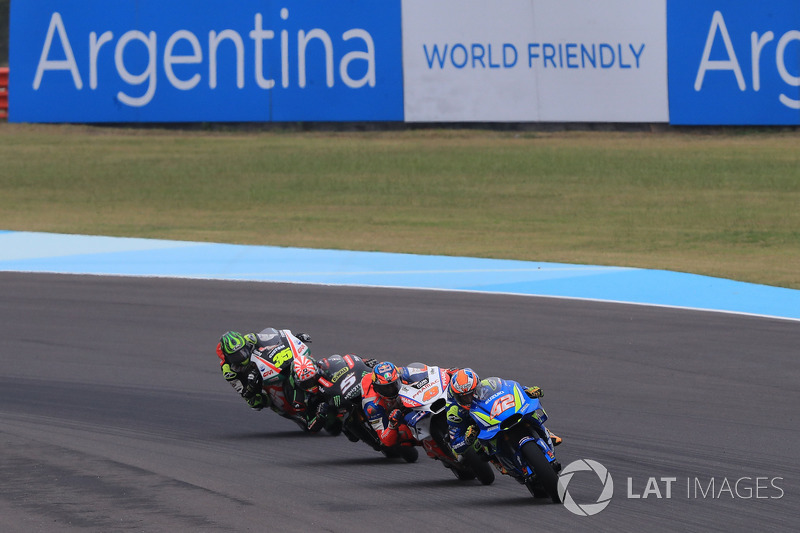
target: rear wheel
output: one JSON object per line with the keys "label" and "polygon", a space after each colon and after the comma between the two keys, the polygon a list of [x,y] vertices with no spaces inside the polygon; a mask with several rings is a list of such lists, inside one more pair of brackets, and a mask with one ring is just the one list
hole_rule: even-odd
{"label": "rear wheel", "polygon": [[410,446],[399,446],[399,452],[401,456],[405,461],[409,463],[413,463],[417,461],[419,456],[419,453],[416,447]]}
{"label": "rear wheel", "polygon": [[522,446],[521,453],[530,467],[534,470],[536,480],[543,488],[550,497],[554,503],[562,503],[558,493],[558,476],[550,463],[547,459],[539,446],[533,441],[529,441]]}
{"label": "rear wheel", "polygon": [[297,424],[304,432],[308,433],[309,429],[307,424],[304,419],[297,417],[289,415],[280,415],[291,420]]}
{"label": "rear wheel", "polygon": [[381,447],[381,453],[387,458],[392,459],[399,458],[400,454],[398,449],[393,447]]}

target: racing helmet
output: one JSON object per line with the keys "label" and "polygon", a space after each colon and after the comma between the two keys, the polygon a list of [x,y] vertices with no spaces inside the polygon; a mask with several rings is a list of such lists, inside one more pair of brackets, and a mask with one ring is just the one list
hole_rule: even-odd
{"label": "racing helmet", "polygon": [[227,363],[231,365],[232,370],[239,371],[249,364],[253,346],[241,333],[233,331],[229,331],[222,335],[220,342],[221,349]]}
{"label": "racing helmet", "polygon": [[372,382],[375,392],[381,396],[389,399],[393,399],[397,397],[401,386],[399,373],[396,366],[390,362],[381,362],[373,368]]}
{"label": "racing helmet", "polygon": [[480,380],[477,374],[471,368],[465,368],[457,371],[451,379],[448,389],[449,396],[455,403],[464,408],[469,408],[473,400],[475,394],[478,390],[480,386]]}
{"label": "racing helmet", "polygon": [[318,379],[319,374],[318,367],[310,357],[303,355],[299,355],[294,358],[293,367],[293,372],[297,385],[304,390],[313,393],[319,392]]}

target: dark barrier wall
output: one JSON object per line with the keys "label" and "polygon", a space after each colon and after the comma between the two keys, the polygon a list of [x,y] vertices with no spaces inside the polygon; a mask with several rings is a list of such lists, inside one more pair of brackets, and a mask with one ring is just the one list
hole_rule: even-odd
{"label": "dark barrier wall", "polygon": [[8,54],[9,32],[9,18],[10,0],[0,0],[0,66],[8,64]]}

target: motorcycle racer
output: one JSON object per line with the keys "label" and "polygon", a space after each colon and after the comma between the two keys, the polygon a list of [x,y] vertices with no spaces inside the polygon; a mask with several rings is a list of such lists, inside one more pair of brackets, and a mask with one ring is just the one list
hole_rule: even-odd
{"label": "motorcycle racer", "polygon": [[405,423],[400,402],[397,400],[401,385],[414,383],[427,376],[426,367],[420,368],[415,366],[403,367],[396,367],[393,363],[386,361],[374,365],[373,372],[364,376],[361,383],[362,387],[362,407],[371,425],[380,438],[381,444],[387,447],[420,445],[415,439],[411,431]]}
{"label": "motorcycle racer", "polygon": [[[271,403],[268,395],[263,392],[262,385],[262,378],[255,363],[250,358],[255,353],[262,353],[268,350],[277,354],[280,349],[286,349],[285,343],[278,330],[268,328],[259,333],[249,333],[243,334],[236,331],[228,331],[222,335],[216,349],[223,377],[245,400],[251,408],[258,410],[269,407]],[[305,333],[292,334],[289,330],[283,330],[286,335],[291,335],[298,341],[310,343],[311,339],[309,335]],[[293,397],[292,387],[288,376],[283,376],[284,388],[287,398]]]}
{"label": "motorcycle racer", "polygon": [[332,433],[338,433],[342,428],[337,426],[335,416],[329,419],[327,402],[318,385],[319,374],[318,363],[309,357],[301,355],[294,358],[291,378],[294,385],[291,390],[292,396],[287,398],[294,404],[306,406],[304,412],[308,432],[316,433],[325,428]]}
{"label": "motorcycle racer", "polygon": [[[447,416],[451,445],[456,453],[462,453],[473,443],[479,432],[478,427],[470,415],[470,410],[474,399],[484,400],[482,382],[476,373],[471,368],[464,368],[454,373],[448,388],[448,399],[450,403]],[[524,393],[530,398],[543,398],[543,390],[537,386],[528,386],[523,388]],[[555,447],[563,440],[548,430],[547,431]],[[502,473],[507,474],[504,468],[496,461],[490,458],[492,462]]]}
{"label": "motorcycle racer", "polygon": [[[294,378],[299,388],[306,392],[307,403],[309,410],[308,420],[310,432],[316,432],[325,427],[335,424],[341,407],[347,399],[343,395],[357,394],[351,387],[360,384],[363,377],[362,373],[367,374],[366,369],[371,368],[378,362],[374,359],[363,359],[358,356],[350,354],[343,356],[337,354],[315,361],[296,359],[294,367]],[[357,395],[357,402],[361,403],[360,388]],[[345,433],[350,441],[358,438]],[[338,386],[333,385],[341,379]],[[357,371],[358,367],[365,370]]]}

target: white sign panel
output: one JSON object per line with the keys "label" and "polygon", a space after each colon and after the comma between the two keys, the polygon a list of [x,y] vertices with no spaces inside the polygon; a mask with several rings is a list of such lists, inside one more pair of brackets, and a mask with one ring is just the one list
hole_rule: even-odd
{"label": "white sign panel", "polygon": [[406,122],[543,122],[668,122],[666,31],[666,0],[402,0],[405,118]]}

